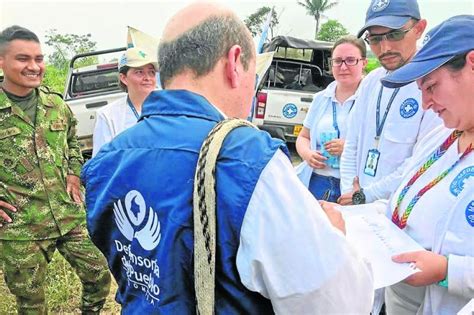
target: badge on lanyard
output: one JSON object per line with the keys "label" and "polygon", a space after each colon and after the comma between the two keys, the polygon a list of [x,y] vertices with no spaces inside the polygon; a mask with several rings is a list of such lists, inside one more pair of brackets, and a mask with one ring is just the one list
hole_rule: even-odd
{"label": "badge on lanyard", "polygon": [[364,169],[365,174],[370,176],[375,177],[379,160],[380,156],[380,152],[376,149],[372,149],[368,151],[367,157]]}
{"label": "badge on lanyard", "polygon": [[398,88],[393,90],[392,94],[388,103],[384,114],[381,120],[380,113],[380,105],[382,97],[383,91],[383,85],[379,92],[377,103],[376,112],[376,129],[375,144],[374,149],[369,150],[368,152],[364,169],[364,173],[369,176],[375,177],[380,156],[380,152],[378,149],[381,136],[384,125],[390,109],[393,102],[400,89]]}

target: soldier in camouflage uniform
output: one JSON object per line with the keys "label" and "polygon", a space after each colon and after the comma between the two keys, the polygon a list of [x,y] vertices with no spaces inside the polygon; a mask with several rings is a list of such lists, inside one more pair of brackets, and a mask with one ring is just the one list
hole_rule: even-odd
{"label": "soldier in camouflage uniform", "polygon": [[44,73],[43,57],[38,37],[29,30],[14,25],[0,33],[0,67],[4,72],[4,81],[0,89],[0,261],[9,290],[16,296],[19,314],[42,314],[47,312],[43,287],[47,266],[57,248],[75,270],[83,285],[82,313],[98,313],[102,307],[110,289],[110,275],[104,258],[91,242],[85,227],[85,213],[82,202],[79,174],[83,162],[75,132],[76,122],[70,109],[59,96],[39,87]]}

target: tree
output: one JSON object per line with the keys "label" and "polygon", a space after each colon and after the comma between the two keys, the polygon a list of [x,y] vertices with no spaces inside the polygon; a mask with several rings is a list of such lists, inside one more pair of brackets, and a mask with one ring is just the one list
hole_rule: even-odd
{"label": "tree", "polygon": [[306,0],[302,1],[297,1],[297,3],[305,8],[307,12],[307,14],[313,16],[316,22],[315,35],[314,37],[316,38],[319,30],[319,27],[320,19],[324,12],[332,8],[336,5],[337,5],[337,1],[325,0]]}
{"label": "tree", "polygon": [[[54,52],[48,56],[48,61],[58,69],[66,69],[71,58],[76,54],[88,52],[96,50],[96,42],[91,39],[91,34],[82,35],[70,34],[59,34],[56,29],[51,29],[47,31],[45,44],[53,48]],[[83,58],[78,64],[78,66],[83,66],[92,64],[97,62],[97,57],[90,57],[88,58]]]}
{"label": "tree", "polygon": [[48,87],[53,91],[62,94],[65,88],[67,75],[67,69],[63,68],[58,68],[51,64],[47,64],[49,65],[46,65],[46,69],[44,77],[42,84]]}
{"label": "tree", "polygon": [[347,30],[341,23],[336,20],[328,20],[327,22],[322,24],[317,36],[316,39],[326,41],[330,41],[334,42],[335,41],[342,36],[350,34]]}
{"label": "tree", "polygon": [[[254,37],[261,33],[263,23],[265,23],[267,15],[271,8],[265,6],[260,8],[254,13],[248,16],[244,21],[244,22]],[[272,13],[272,18],[270,24],[270,34],[273,39],[274,28],[279,22],[275,9]]]}

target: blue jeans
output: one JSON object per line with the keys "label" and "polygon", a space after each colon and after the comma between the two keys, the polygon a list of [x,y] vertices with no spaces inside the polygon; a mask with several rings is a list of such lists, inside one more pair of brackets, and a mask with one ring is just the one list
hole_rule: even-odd
{"label": "blue jeans", "polygon": [[313,195],[319,200],[323,200],[332,202],[336,202],[338,198],[339,198],[341,194],[340,189],[340,179],[333,177],[320,175],[313,172],[310,180],[308,188]]}

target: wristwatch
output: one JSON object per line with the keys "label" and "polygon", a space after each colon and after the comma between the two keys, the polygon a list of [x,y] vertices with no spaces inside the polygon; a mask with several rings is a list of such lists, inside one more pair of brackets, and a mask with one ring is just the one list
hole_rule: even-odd
{"label": "wristwatch", "polygon": [[366,197],[364,193],[362,187],[361,189],[353,193],[352,198],[352,202],[354,205],[365,204],[366,200]]}

